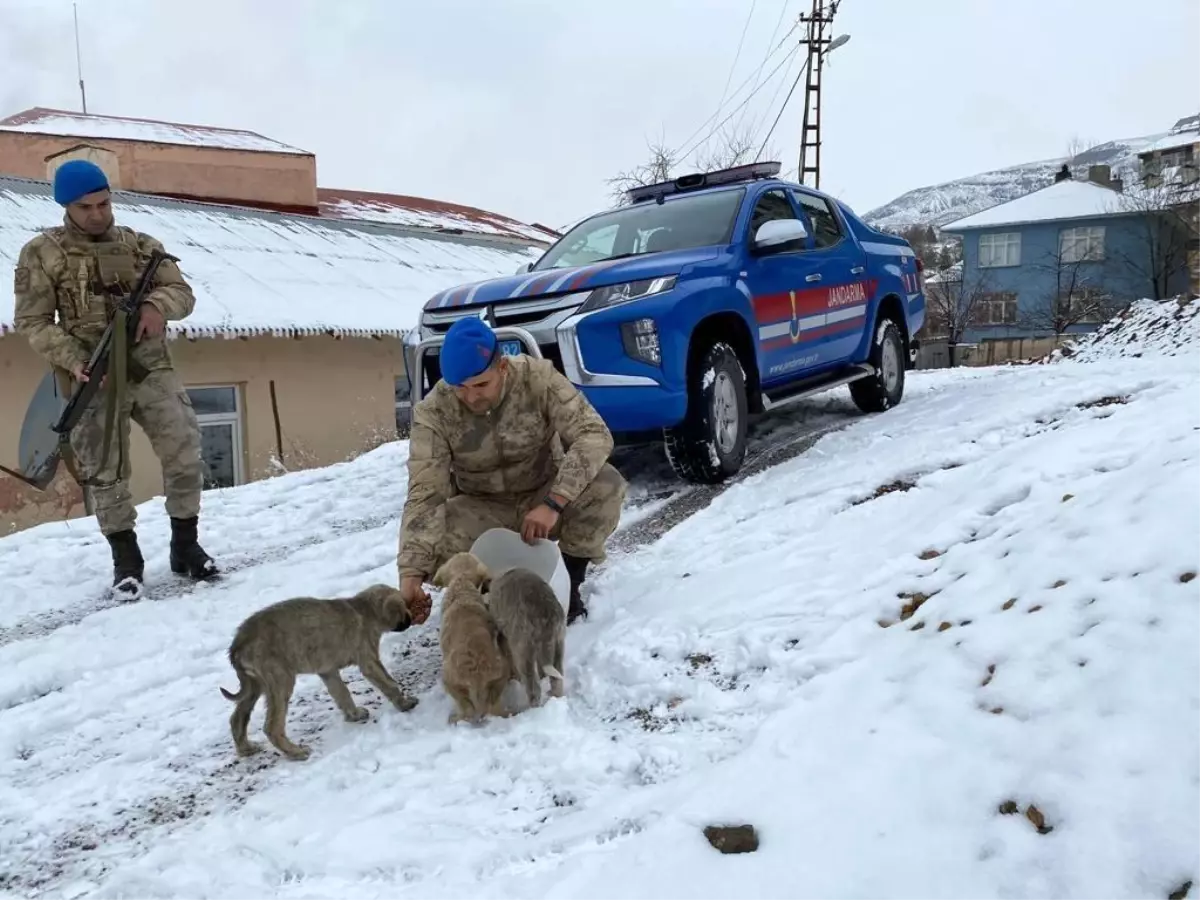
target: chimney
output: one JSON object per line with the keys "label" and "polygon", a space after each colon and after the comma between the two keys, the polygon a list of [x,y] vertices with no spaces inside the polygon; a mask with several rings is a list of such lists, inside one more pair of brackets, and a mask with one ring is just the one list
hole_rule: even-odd
{"label": "chimney", "polygon": [[1072,176],[1069,166],[1065,163],[1064,163],[1061,169],[1055,174],[1054,183],[1058,183],[1065,180],[1070,180]]}
{"label": "chimney", "polygon": [[1113,190],[1119,193],[1123,193],[1123,178],[1112,178],[1109,185]]}
{"label": "chimney", "polygon": [[1110,169],[1109,165],[1099,164],[1089,165],[1087,180],[1099,185],[1109,187],[1111,186]]}

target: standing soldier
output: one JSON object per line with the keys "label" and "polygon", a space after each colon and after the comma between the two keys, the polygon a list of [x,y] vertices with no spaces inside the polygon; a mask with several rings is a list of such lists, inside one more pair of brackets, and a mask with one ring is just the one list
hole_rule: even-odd
{"label": "standing soldier", "polygon": [[402,517],[398,563],[401,590],[417,623],[425,621],[431,606],[422,584],[454,553],[467,550],[483,532],[495,526],[519,531],[524,539],[556,538],[570,579],[569,623],[587,612],[579,594],[588,563],[604,561],[606,540],[617,528],[627,488],[625,480],[607,461],[613,447],[613,435],[590,403],[548,360],[500,355],[497,337],[483,321],[473,317],[460,319],[449,330],[440,352],[442,379],[413,409],[408,464],[408,494]]}
{"label": "standing soldier", "polygon": [[[153,288],[140,308],[134,343],[129,348],[126,384],[114,383],[107,377],[71,435],[68,465],[84,487],[90,489],[98,524],[111,546],[114,588],[122,598],[140,598],[145,567],[134,530],[136,513],[129,490],[126,453],[130,417],[144,430],[162,467],[166,507],[171,523],[170,565],[173,572],[202,580],[218,573],[215,565],[196,540],[203,476],[198,422],[168,350],[164,323],[189,316],[196,300],[175,263],[165,259],[155,273]],[[163,246],[152,237],[115,224],[108,181],[100,167],[82,159],[63,163],[54,176],[54,198],[65,210],[63,225],[46,229],[22,247],[15,271],[15,328],[54,369],[61,385],[87,380],[85,368],[114,310],[115,301],[129,294],[151,252]],[[111,430],[105,425],[109,391],[115,393],[117,415]]]}

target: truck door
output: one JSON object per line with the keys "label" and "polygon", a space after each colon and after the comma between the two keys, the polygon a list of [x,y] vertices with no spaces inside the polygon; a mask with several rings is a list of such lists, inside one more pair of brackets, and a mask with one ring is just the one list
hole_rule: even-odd
{"label": "truck door", "polygon": [[813,239],[812,256],[818,260],[823,296],[814,297],[811,314],[823,316],[819,328],[823,361],[833,363],[846,362],[860,345],[863,331],[871,325],[866,318],[874,290],[867,277],[865,253],[851,235],[827,199],[819,195],[792,188],[791,193],[809,226]]}
{"label": "truck door", "polygon": [[[838,360],[832,351],[850,342],[839,340],[831,342],[826,322],[830,277],[825,271],[830,254],[817,249],[813,228],[790,190],[780,187],[764,191],[757,199],[752,211],[746,236],[747,258],[745,280],[750,292],[757,335],[762,386],[787,382],[828,367]],[[753,250],[754,238],[764,223],[778,220],[790,220],[803,225],[808,234],[805,238],[763,252]]]}

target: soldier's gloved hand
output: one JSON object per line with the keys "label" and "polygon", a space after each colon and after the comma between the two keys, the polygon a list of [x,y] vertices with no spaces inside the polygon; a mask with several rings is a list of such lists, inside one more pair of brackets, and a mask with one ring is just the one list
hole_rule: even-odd
{"label": "soldier's gloved hand", "polygon": [[[72,376],[79,382],[86,382],[90,380],[88,375],[85,370],[85,364],[81,363],[72,368]],[[101,390],[106,386],[107,375],[103,375],[99,386]]]}
{"label": "soldier's gloved hand", "polygon": [[408,608],[413,624],[423,624],[428,618],[431,612],[432,600],[423,588],[424,579],[420,576],[404,576],[400,582],[400,592]]}
{"label": "soldier's gloved hand", "polygon": [[139,319],[135,334],[135,342],[139,342],[144,334],[154,338],[160,336],[164,333],[166,320],[162,313],[152,304],[147,302],[140,305],[139,310]]}
{"label": "soldier's gloved hand", "polygon": [[531,543],[535,540],[548,538],[550,533],[557,523],[559,518],[559,513],[544,504],[540,504],[528,512],[523,521],[521,532],[521,536],[526,543]]}

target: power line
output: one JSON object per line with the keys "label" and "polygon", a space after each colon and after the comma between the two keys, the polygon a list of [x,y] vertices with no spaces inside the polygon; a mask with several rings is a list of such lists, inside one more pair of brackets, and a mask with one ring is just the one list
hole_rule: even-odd
{"label": "power line", "polygon": [[[790,63],[788,69],[784,72],[783,77],[779,79],[775,90],[767,104],[761,117],[757,116],[753,120],[751,132],[756,135],[760,132],[761,127],[769,113],[770,109],[774,107],[779,94],[790,75]],[[795,55],[791,61],[795,62]]]}
{"label": "power line", "polygon": [[[768,50],[758,68],[756,75],[756,79],[761,79],[762,72],[765,66],[771,52],[771,47],[774,46],[775,39],[790,4],[791,0],[784,0],[780,10],[780,14],[774,27],[770,38],[767,43]],[[735,124],[734,129],[735,133],[741,128],[745,115],[745,109],[742,115]],[[798,25],[798,21],[780,43],[786,40]],[[754,86],[758,87],[758,80]]]}
{"label": "power line", "polygon": [[789,63],[794,55],[800,49],[798,43],[766,78],[768,79],[761,83],[724,119],[720,122],[702,139],[694,144],[685,152],[680,152],[678,159],[685,159],[712,137],[746,106],[749,102],[769,81],[780,68]]}
{"label": "power line", "polygon": [[[784,47],[787,40],[798,25],[798,22],[779,43],[766,57],[756,73],[749,76],[738,86],[730,96],[730,100],[739,95],[743,89],[755,79],[765,65],[773,57]],[[690,144],[696,136],[700,134],[704,129],[720,115],[720,111],[718,110],[701,123],[691,135],[678,145],[680,148]],[[798,47],[794,47],[789,57],[793,54]],[[675,154],[678,155],[678,149]],[[708,140],[707,136],[704,140]]]}
{"label": "power line", "polygon": [[791,87],[773,123],[755,156],[754,161],[757,162],[775,128],[778,124],[799,82],[804,75],[810,60],[806,58]]}
{"label": "power line", "polygon": [[752,19],[757,0],[753,0],[751,4],[749,13],[745,21],[733,62],[730,68],[715,115],[719,115],[724,105],[728,89],[741,54],[749,24]]}

